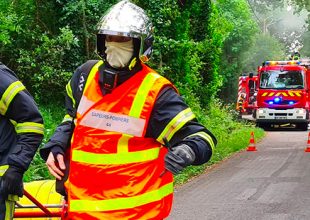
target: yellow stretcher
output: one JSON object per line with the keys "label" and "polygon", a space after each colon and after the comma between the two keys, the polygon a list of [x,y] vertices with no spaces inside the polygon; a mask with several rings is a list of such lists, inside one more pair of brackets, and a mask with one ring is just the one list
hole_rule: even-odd
{"label": "yellow stretcher", "polygon": [[14,219],[23,219],[44,220],[53,220],[60,219],[63,211],[63,207],[64,201],[63,197],[55,191],[55,180],[44,180],[40,181],[35,181],[28,183],[24,183],[24,196],[17,202],[14,215]]}

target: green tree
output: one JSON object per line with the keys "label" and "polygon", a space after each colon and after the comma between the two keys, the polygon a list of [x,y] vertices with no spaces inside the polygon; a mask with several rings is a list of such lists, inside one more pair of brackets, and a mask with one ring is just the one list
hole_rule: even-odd
{"label": "green tree", "polygon": [[244,62],[242,59],[242,54],[244,54],[252,44],[255,36],[259,30],[257,25],[253,19],[249,6],[246,1],[235,0],[231,1],[224,0],[216,1],[216,6],[220,12],[219,15],[223,17],[229,25],[228,34],[224,41],[222,58],[220,68],[220,72],[223,78],[223,87],[220,94],[221,98],[227,101],[235,101],[236,92],[237,88],[235,83],[238,78]]}
{"label": "green tree", "polygon": [[268,35],[261,34],[256,36],[255,43],[250,47],[246,53],[244,53],[242,58],[244,61],[242,70],[239,73],[240,75],[245,72],[256,72],[257,67],[261,65],[264,61],[269,60],[282,60],[286,58],[285,55],[285,47],[283,44],[273,37]]}
{"label": "green tree", "polygon": [[[300,53],[301,53],[301,57],[306,57],[310,58],[310,43],[306,44],[305,43],[301,50]],[[310,31],[308,31],[303,37],[303,42],[310,42]]]}

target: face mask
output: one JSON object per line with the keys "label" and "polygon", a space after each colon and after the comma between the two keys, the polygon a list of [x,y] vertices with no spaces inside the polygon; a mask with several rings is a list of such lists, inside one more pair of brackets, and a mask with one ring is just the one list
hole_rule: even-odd
{"label": "face mask", "polygon": [[122,68],[126,66],[130,60],[132,58],[134,49],[133,48],[133,40],[131,39],[130,41],[124,42],[107,42],[106,40],[105,45],[106,49],[105,51],[106,55],[106,59],[107,61],[112,67],[117,68]]}

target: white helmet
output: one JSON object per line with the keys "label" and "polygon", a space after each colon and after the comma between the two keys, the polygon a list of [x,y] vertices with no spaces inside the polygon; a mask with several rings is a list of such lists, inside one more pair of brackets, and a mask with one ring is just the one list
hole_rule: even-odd
{"label": "white helmet", "polygon": [[143,9],[132,3],[128,0],[123,0],[118,3],[110,8],[100,20],[98,25],[97,44],[97,51],[100,56],[104,59],[106,58],[105,49],[105,35],[114,35],[121,36],[132,37],[134,41],[134,56],[140,58],[144,63],[149,59],[152,52],[152,47],[154,38],[152,34],[153,30],[152,24],[149,18]]}

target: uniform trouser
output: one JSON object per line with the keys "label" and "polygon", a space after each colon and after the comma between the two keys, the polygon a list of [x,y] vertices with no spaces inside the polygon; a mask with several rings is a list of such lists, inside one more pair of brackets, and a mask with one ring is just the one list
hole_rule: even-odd
{"label": "uniform trouser", "polygon": [[13,219],[15,204],[16,201],[18,201],[18,196],[14,195],[9,195],[7,199],[5,200],[3,195],[0,194],[0,220],[11,220]]}

